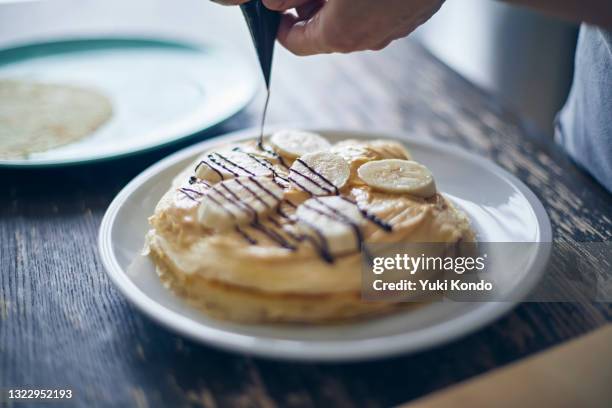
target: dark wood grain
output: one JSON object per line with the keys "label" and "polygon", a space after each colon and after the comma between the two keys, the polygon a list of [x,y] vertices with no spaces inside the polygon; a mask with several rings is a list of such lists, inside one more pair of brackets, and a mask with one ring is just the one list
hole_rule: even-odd
{"label": "dark wood grain", "polygon": [[[74,406],[101,407],[133,406],[138,407],[273,407],[352,406],[379,407],[404,402],[570,339],[612,320],[610,303],[526,303],[488,327],[448,345],[414,355],[366,363],[340,364],[297,364],[266,361],[219,351],[188,341],[154,324],[129,305],[105,275],[97,251],[97,230],[106,208],[118,191],[144,168],[186,144],[211,136],[210,131],[173,147],[121,160],[82,167],[33,171],[0,169],[0,387],[71,387],[75,393]],[[269,123],[297,123],[337,127],[398,129],[408,136],[441,140],[486,156],[522,179],[541,199],[550,215],[556,239],[583,241],[611,241],[612,200],[609,194],[577,167],[545,137],[527,134],[519,119],[495,99],[452,72],[411,41],[400,41],[383,52],[301,59],[279,54],[273,81]],[[212,133],[217,134],[258,123],[261,98],[240,115]]]}

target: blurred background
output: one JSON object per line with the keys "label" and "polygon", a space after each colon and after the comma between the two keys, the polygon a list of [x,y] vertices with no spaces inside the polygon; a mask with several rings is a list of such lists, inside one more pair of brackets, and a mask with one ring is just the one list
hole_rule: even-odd
{"label": "blurred background", "polygon": [[[556,113],[563,104],[570,85],[577,30],[576,26],[547,18],[527,10],[509,6],[497,1],[487,0],[448,0],[440,12],[408,41],[419,41],[436,56],[472,82],[495,94],[521,114],[533,131],[552,136],[553,132],[552,122]],[[78,37],[85,35],[141,35],[201,42],[211,41],[224,42],[241,51],[255,65],[256,61],[245,25],[238,9],[220,7],[207,0],[132,0],[128,1],[112,0],[101,1],[91,0],[0,0],[0,47],[52,38]],[[276,64],[283,65],[283,59],[294,58],[283,51],[279,51]]]}

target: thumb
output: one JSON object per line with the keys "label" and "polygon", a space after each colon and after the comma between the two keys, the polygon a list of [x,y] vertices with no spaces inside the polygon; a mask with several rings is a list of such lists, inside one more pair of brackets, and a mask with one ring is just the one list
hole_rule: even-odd
{"label": "thumb", "polygon": [[284,14],[282,18],[278,33],[278,41],[287,49],[294,54],[300,56],[305,56],[329,52],[324,43],[322,36],[323,33],[320,16],[321,9],[310,18],[304,19],[302,17],[289,13]]}

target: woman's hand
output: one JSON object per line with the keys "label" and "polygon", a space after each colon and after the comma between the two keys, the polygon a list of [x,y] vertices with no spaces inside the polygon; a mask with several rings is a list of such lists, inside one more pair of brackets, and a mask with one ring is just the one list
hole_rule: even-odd
{"label": "woman's hand", "polygon": [[[441,6],[445,0],[262,0],[269,9],[286,12],[294,7],[297,13],[285,13],[278,34],[278,41],[290,51],[297,55],[307,55],[338,52],[345,53],[366,50],[379,50],[390,44],[393,40],[405,37],[430,18]],[[242,0],[228,0],[236,2]]]}
{"label": "woman's hand", "polygon": [[[263,0],[264,5],[272,10],[285,12],[279,30],[278,39],[281,44],[296,55],[307,55],[338,52],[345,53],[364,50],[380,50],[396,39],[406,36],[431,17],[441,6],[444,0]],[[218,3],[229,5],[237,5],[245,3],[250,0],[212,0]],[[296,13],[287,12],[294,8]]]}

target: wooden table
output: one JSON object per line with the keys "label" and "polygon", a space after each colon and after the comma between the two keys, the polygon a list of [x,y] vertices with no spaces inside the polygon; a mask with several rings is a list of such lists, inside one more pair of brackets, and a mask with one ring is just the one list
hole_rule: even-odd
{"label": "wooden table", "polygon": [[[0,170],[0,387],[71,387],[79,406],[98,407],[260,406],[264,407],[357,406],[376,407],[405,402],[572,338],[612,320],[610,303],[524,303],[497,322],[461,340],[423,353],[366,363],[342,364],[297,364],[273,362],[222,352],[191,342],[158,326],[133,308],[108,280],[97,252],[97,230],[107,206],[123,186],[146,167],[187,143],[123,160],[82,167],[37,171]],[[310,125],[395,129],[413,137],[437,139],[482,154],[519,177],[540,197],[550,215],[556,239],[586,241],[611,241],[612,197],[567,159],[550,141],[527,133],[518,118],[491,96],[467,82],[410,40],[399,42],[381,53],[299,59],[281,54],[276,66],[269,123],[298,122]],[[258,123],[262,98],[214,133],[219,134]],[[211,136],[207,134],[195,137],[192,142]]]}

